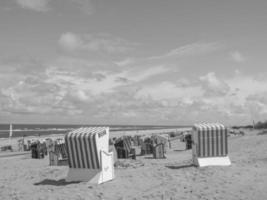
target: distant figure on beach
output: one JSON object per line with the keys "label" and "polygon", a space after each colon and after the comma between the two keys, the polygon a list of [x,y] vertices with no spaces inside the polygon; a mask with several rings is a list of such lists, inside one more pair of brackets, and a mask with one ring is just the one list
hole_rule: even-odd
{"label": "distant figure on beach", "polygon": [[192,135],[191,134],[187,134],[185,137],[186,147],[187,151],[189,149],[192,149]]}

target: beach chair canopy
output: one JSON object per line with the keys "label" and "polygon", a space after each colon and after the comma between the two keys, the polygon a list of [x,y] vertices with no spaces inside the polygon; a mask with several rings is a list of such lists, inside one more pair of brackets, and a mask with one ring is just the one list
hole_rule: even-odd
{"label": "beach chair canopy", "polygon": [[193,127],[193,143],[196,144],[196,148],[197,156],[200,157],[210,157],[221,156],[225,156],[228,154],[227,133],[227,129],[224,125],[217,123],[204,123],[200,124],[195,124]]}
{"label": "beach chair canopy", "polygon": [[84,128],[80,128],[72,131],[65,135],[65,139],[69,160],[69,167],[72,168],[101,169],[100,162],[100,151],[102,150],[108,152],[109,140],[109,135],[107,127],[86,127]]}

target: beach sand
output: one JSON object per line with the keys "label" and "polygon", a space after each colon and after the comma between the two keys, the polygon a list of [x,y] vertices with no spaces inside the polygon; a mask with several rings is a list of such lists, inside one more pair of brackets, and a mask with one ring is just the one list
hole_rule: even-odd
{"label": "beach sand", "polygon": [[184,150],[184,143],[177,144],[176,148],[168,151],[166,159],[151,159],[152,155],[142,156],[138,156],[136,160],[119,160],[126,167],[115,168],[115,179],[100,185],[92,185],[83,182],[79,183],[68,183],[64,180],[67,174],[68,166],[48,166],[48,158],[42,159],[31,159],[29,155],[25,155],[10,157],[4,157],[0,158],[0,200],[16,199],[25,200],[49,199],[68,200],[80,200],[84,199],[99,200],[147,200],[188,199],[192,200],[196,199],[255,200],[260,200],[267,199],[267,135],[257,135],[255,131],[251,131],[245,130],[245,136],[231,136],[229,139],[229,156],[233,164],[228,167],[213,167],[197,168],[192,165],[192,155],[191,150]]}

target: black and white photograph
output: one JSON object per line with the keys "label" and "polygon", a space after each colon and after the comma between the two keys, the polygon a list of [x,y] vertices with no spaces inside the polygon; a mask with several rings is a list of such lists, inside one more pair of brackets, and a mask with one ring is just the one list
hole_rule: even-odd
{"label": "black and white photograph", "polygon": [[0,0],[0,200],[262,200],[267,199],[267,24],[267,0],[41,0]]}

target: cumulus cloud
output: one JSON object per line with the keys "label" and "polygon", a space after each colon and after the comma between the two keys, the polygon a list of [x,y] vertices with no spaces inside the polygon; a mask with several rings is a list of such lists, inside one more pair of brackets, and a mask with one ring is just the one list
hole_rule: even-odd
{"label": "cumulus cloud", "polygon": [[221,96],[225,95],[230,91],[230,87],[228,86],[226,82],[217,78],[215,73],[213,72],[209,72],[209,73],[205,75],[200,77],[200,79],[202,86],[205,91],[205,94],[209,96]]}
{"label": "cumulus cloud", "polygon": [[245,58],[239,51],[233,51],[235,52],[231,52],[230,55],[233,61],[238,62],[236,63],[241,63],[245,62],[246,59]]}
{"label": "cumulus cloud", "polygon": [[249,95],[247,98],[247,100],[252,101],[256,101],[267,106],[267,89],[266,87],[266,91],[262,93],[258,94]]}
{"label": "cumulus cloud", "polygon": [[[22,60],[10,60],[0,63],[0,71],[5,73],[0,73],[0,110],[5,113],[46,115],[64,114],[69,115],[79,115],[94,114],[95,117],[106,116],[104,113],[114,113],[114,110],[107,107],[112,106],[119,110],[119,115],[127,117],[133,116],[136,109],[142,112],[144,107],[151,110],[150,104],[150,100],[133,99],[133,97],[140,87],[139,84],[161,74],[168,73],[169,69],[164,66],[149,66],[145,67],[139,66],[131,68],[126,67],[121,70],[117,70],[114,64],[114,71],[110,68],[112,61],[98,63],[94,61],[74,59],[61,59],[57,62],[50,64],[39,62],[36,60],[27,60],[20,62]],[[100,105],[99,109],[96,105]]]}
{"label": "cumulus cloud", "polygon": [[267,117],[267,99],[266,94],[267,96],[267,90],[264,92],[251,95],[249,95],[246,99],[246,105],[249,110],[252,119],[256,118],[257,121],[265,120],[267,119],[262,117],[264,116]]}
{"label": "cumulus cloud", "polygon": [[154,100],[158,100],[171,99],[171,100],[176,99],[177,103],[179,101],[184,103],[186,104],[190,104],[194,99],[199,97],[202,96],[203,91],[200,87],[192,84],[191,86],[185,87],[177,85],[172,82],[166,81],[164,82],[158,83],[142,87],[136,94],[137,99],[138,98],[143,98],[150,97],[154,99]]}
{"label": "cumulus cloud", "polygon": [[40,12],[47,11],[48,9],[48,4],[50,0],[16,0],[16,3],[23,8],[29,9]]}
{"label": "cumulus cloud", "polygon": [[134,49],[137,45],[137,43],[130,42],[124,39],[118,37],[114,37],[108,34],[95,34],[97,35],[88,34],[80,35],[75,33],[69,32],[62,34],[59,39],[59,45],[68,50],[73,50],[91,51],[98,52],[96,51],[104,52],[112,54],[117,53],[125,53],[130,51]]}
{"label": "cumulus cloud", "polygon": [[64,48],[68,50],[75,50],[81,48],[83,45],[83,43],[80,37],[73,33],[69,32],[62,34],[59,40],[59,44]]}
{"label": "cumulus cloud", "polygon": [[244,104],[247,97],[251,95],[261,94],[266,92],[267,88],[267,82],[266,80],[256,79],[255,77],[241,74],[239,74],[235,76],[224,81],[231,87],[231,92],[235,92],[236,93],[235,97],[235,101],[239,103],[240,104]]}
{"label": "cumulus cloud", "polygon": [[[93,122],[120,123],[175,124],[187,124],[202,121],[220,121],[228,124],[241,123],[247,123],[251,122],[251,116],[255,116],[256,121],[267,115],[267,99],[267,81],[252,75],[246,75],[241,72],[235,73],[227,77],[214,72],[204,73],[203,77],[197,73],[185,78],[184,74],[174,70],[172,66],[155,62],[143,62],[143,60],[135,60],[130,64],[121,65],[121,67],[114,63],[114,59],[102,60],[81,59],[77,57],[60,57],[57,61],[48,64],[35,60],[22,60],[10,59],[0,63],[0,113],[23,114],[43,116],[63,116],[70,119],[88,120]],[[79,44],[74,49],[79,47],[81,41],[70,34],[66,36],[67,40],[72,48],[72,43]]]}
{"label": "cumulus cloud", "polygon": [[[2,110],[17,113],[21,112],[26,113],[44,113],[53,112],[53,105],[57,105],[62,98],[59,89],[55,85],[51,85],[43,82],[33,77],[27,77],[24,81],[20,81],[18,84],[10,86],[11,87],[1,89],[1,95],[6,98],[2,105]],[[31,78],[32,80],[28,80]]]}

